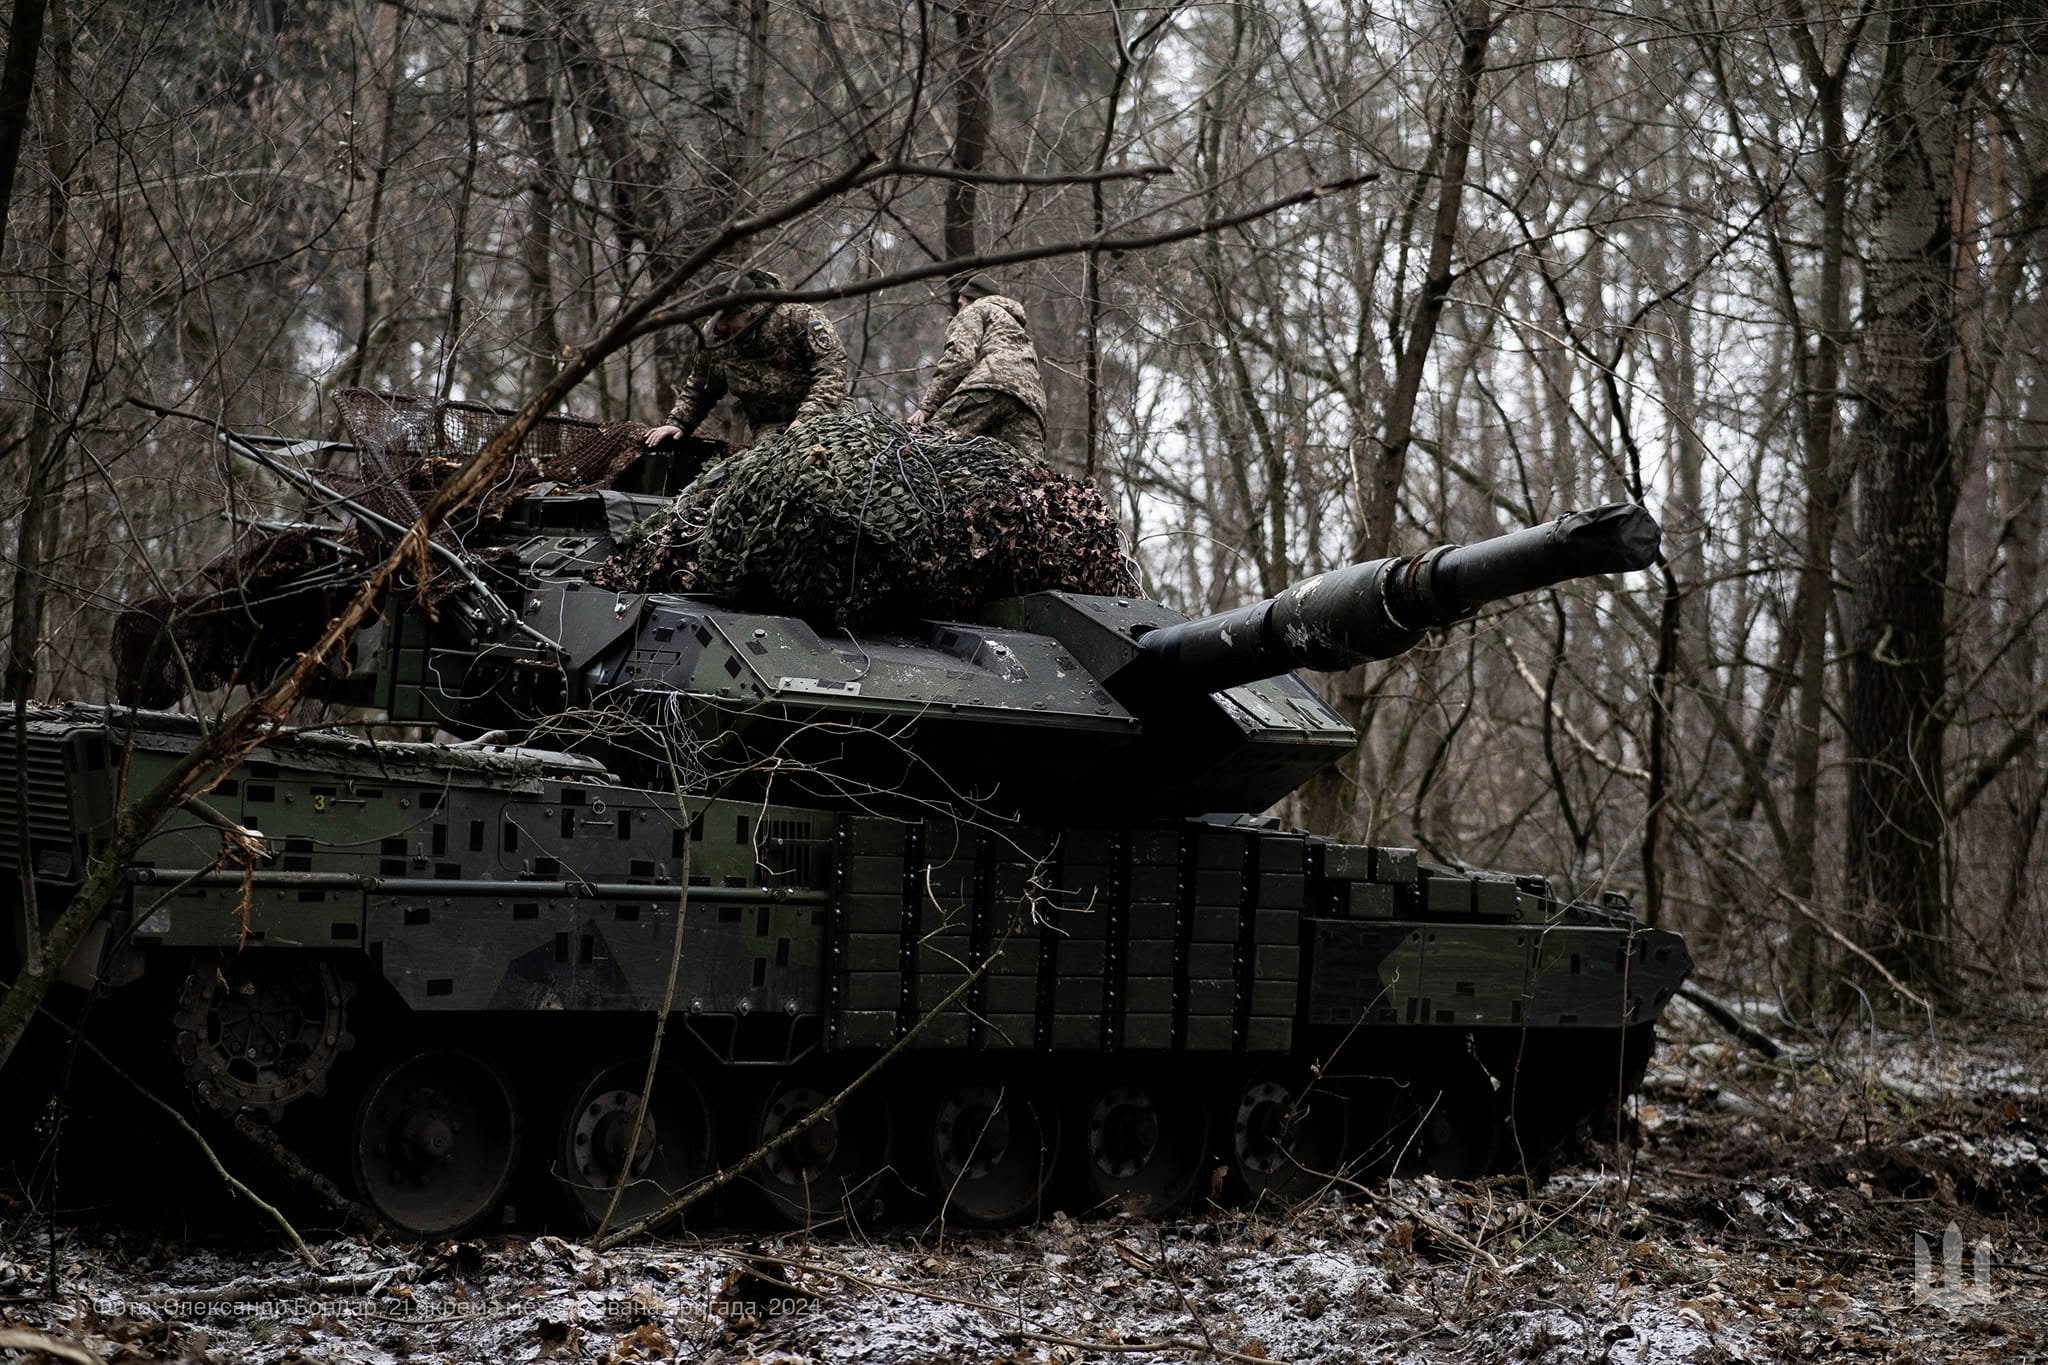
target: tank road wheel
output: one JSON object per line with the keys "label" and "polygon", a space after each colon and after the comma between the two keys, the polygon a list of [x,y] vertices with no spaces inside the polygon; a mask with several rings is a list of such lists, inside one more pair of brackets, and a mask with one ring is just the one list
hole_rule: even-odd
{"label": "tank road wheel", "polygon": [[[806,1226],[839,1213],[879,1179],[889,1153],[887,1111],[856,1094],[833,1113],[810,1123],[754,1166],[751,1179],[766,1197],[772,1214],[794,1226]],[[770,1091],[754,1132],[750,1152],[801,1124],[834,1093],[801,1083],[784,1083]]]}
{"label": "tank road wheel", "polygon": [[449,1235],[466,1229],[490,1214],[502,1198],[513,1173],[517,1146],[516,1112],[510,1091],[495,1070],[481,1060],[459,1051],[417,1053],[387,1068],[369,1089],[357,1118],[353,1156],[358,1180],[369,1201],[390,1223],[421,1236]]}
{"label": "tank road wheel", "polygon": [[620,1224],[655,1213],[684,1188],[710,1172],[712,1161],[712,1121],[701,1091],[687,1074],[669,1065],[657,1069],[652,1097],[635,1142],[633,1133],[646,1071],[644,1062],[623,1061],[599,1069],[580,1090],[564,1116],[560,1137],[558,1174],[578,1212],[593,1229],[603,1218],[631,1147],[631,1171],[612,1221]]}
{"label": "tank road wheel", "polygon": [[942,1082],[924,1113],[917,1172],[941,1219],[981,1226],[1002,1226],[1022,1221],[1039,1211],[1056,1168],[1061,1127],[1051,1107],[1019,1085],[996,1079],[962,1079]]}
{"label": "tank road wheel", "polygon": [[354,1044],[345,1026],[347,1003],[354,990],[329,963],[297,955],[284,959],[253,952],[224,965],[207,956],[197,959],[181,987],[174,1016],[176,1047],[186,1078],[201,1101],[226,1114],[258,1110],[274,1121],[288,1103],[305,1095],[322,1096],[334,1061]]}
{"label": "tank road wheel", "polygon": [[1322,1187],[1342,1163],[1349,1139],[1349,1107],[1341,1095],[1315,1083],[1266,1077],[1253,1079],[1240,1092],[1230,1118],[1230,1179],[1237,1192],[1256,1203],[1271,1200],[1291,1202],[1309,1197]]}
{"label": "tank road wheel", "polygon": [[1486,1078],[1482,1074],[1461,1072],[1448,1081],[1437,1083],[1412,1083],[1406,1092],[1402,1115],[1397,1119],[1407,1150],[1427,1170],[1445,1179],[1471,1179],[1493,1172],[1501,1151],[1504,1124],[1501,1109]]}
{"label": "tank road wheel", "polygon": [[1082,1140],[1076,1144],[1088,1190],[1103,1205],[1120,1205],[1149,1218],[1168,1214],[1185,1202],[1202,1172],[1208,1153],[1207,1117],[1183,1080],[1172,1074],[1145,1080],[1125,1071],[1096,1086],[1082,1113]]}

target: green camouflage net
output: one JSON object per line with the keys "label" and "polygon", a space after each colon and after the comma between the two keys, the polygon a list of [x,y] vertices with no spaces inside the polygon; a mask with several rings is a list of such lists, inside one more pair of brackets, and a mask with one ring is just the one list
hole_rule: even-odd
{"label": "green camouflage net", "polygon": [[741,605],[846,621],[892,615],[941,616],[965,612],[991,599],[1042,590],[1133,596],[1139,591],[1112,512],[1098,491],[990,439],[915,432],[890,417],[849,409],[815,418],[711,466],[593,577],[602,585],[624,590],[705,593]]}

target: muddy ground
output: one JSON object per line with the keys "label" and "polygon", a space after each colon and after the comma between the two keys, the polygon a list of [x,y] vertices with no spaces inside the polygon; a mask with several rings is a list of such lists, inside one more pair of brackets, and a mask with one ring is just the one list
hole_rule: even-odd
{"label": "muddy ground", "polygon": [[[1203,1209],[1171,1223],[1059,1217],[1024,1231],[982,1235],[937,1227],[822,1228],[805,1235],[729,1234],[648,1242],[602,1256],[556,1236],[510,1235],[422,1246],[306,1233],[323,1265],[315,1274],[264,1232],[191,1234],[155,1221],[146,1233],[106,1211],[59,1226],[55,1297],[0,1306],[0,1358],[273,1362],[580,1361],[842,1362],[1287,1360],[1309,1362],[1620,1362],[2048,1360],[2048,1012],[2032,1005],[1975,1025],[1792,1038],[1796,1052],[1767,1063],[1684,1005],[1676,1007],[1634,1114],[1641,1142],[1631,1153],[1596,1147],[1536,1191],[1514,1178],[1459,1185],[1419,1176],[1336,1190],[1297,1210]],[[0,1203],[0,1294],[36,1294],[43,1284],[49,1224],[16,1192]]]}

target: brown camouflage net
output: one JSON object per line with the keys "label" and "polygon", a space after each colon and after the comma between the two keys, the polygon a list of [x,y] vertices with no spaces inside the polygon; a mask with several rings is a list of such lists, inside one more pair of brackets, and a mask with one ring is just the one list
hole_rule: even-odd
{"label": "brown camouflage net", "polygon": [[[509,422],[512,414],[473,403],[349,388],[336,392],[335,404],[370,476],[373,455],[377,469],[417,490],[433,490]],[[564,415],[540,417],[515,450],[511,479],[529,484],[545,478],[566,482],[584,483],[592,461],[580,447],[606,428],[592,420]]]}
{"label": "brown camouflage net", "polygon": [[[127,705],[168,706],[191,687],[202,692],[237,681],[261,685],[305,649],[358,585],[370,555],[384,553],[392,537],[365,519],[330,533],[303,528],[252,533],[200,571],[201,588],[132,603],[117,620],[114,635],[118,698]],[[340,492],[400,526],[414,523],[438,486],[500,430],[512,415],[471,403],[344,388],[335,402],[356,448],[356,469],[332,469],[322,476]],[[442,544],[457,548],[474,530],[498,519],[510,502],[544,481],[576,493],[607,488],[645,456],[644,424],[602,424],[566,415],[541,418],[516,449],[505,476],[476,509],[436,534]],[[466,581],[443,568],[424,587],[430,602]]]}
{"label": "brown camouflage net", "polygon": [[[477,404],[350,388],[336,393],[335,404],[355,445],[360,467],[353,486],[342,490],[402,525],[416,520],[428,497],[508,423],[512,414]],[[630,422],[607,425],[563,414],[539,418],[518,444],[500,482],[472,515],[470,524],[486,524],[501,515],[506,505],[540,483],[550,482],[566,493],[606,489],[644,456],[645,425]]]}
{"label": "brown camouflage net", "polygon": [[994,598],[1042,590],[1133,596],[1139,591],[1112,512],[1099,492],[987,438],[959,439],[934,431],[916,433],[890,417],[851,409],[818,417],[712,466],[594,576],[601,585],[625,590],[701,592],[744,605],[848,622],[883,615],[958,615]]}
{"label": "brown camouflage net", "polygon": [[191,690],[207,691],[237,680],[267,680],[305,648],[351,593],[362,572],[360,559],[340,536],[303,528],[253,534],[206,565],[198,576],[206,586],[175,595],[148,598],[127,607],[116,620],[113,641],[117,698],[126,705],[161,708]]}

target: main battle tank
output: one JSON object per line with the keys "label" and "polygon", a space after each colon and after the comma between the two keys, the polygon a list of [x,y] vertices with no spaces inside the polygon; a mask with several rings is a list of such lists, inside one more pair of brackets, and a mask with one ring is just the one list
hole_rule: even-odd
{"label": "main battle tank", "polygon": [[[600,589],[590,578],[662,494],[540,485],[469,532],[457,584],[395,594],[320,683],[325,698],[439,728],[440,743],[282,732],[150,839],[97,945],[101,981],[146,1000],[195,1097],[213,1109],[270,1123],[315,1164],[349,1172],[383,1219],[419,1234],[449,1233],[550,1190],[587,1217],[648,1215],[712,1171],[756,1157],[748,1180],[780,1218],[822,1219],[871,1196],[927,1202],[958,1222],[1005,1223],[1052,1205],[1173,1209],[1219,1166],[1240,1196],[1294,1199],[1373,1163],[1421,1162],[1450,1175],[1533,1167],[1638,1083],[1657,1016],[1691,966],[1681,939],[1642,924],[1619,895],[1572,900],[1542,876],[1434,866],[1409,849],[1348,844],[1260,817],[1358,738],[1294,672],[1389,658],[1484,604],[1574,578],[1646,567],[1659,532],[1640,507],[1603,507],[1481,543],[1345,567],[1241,609],[1193,621],[1143,598],[1041,592],[989,602],[965,620],[900,620],[848,628],[699,597]],[[74,706],[31,713],[28,831],[46,914],[75,887],[124,790],[151,783],[197,741],[197,722],[164,713]],[[311,488],[345,445],[229,438],[244,454]],[[0,856],[14,866],[22,812],[0,783]],[[647,1053],[657,1015],[667,1026],[649,1093]],[[809,1117],[880,1060],[829,1118]],[[337,541],[320,575],[364,553]]]}

